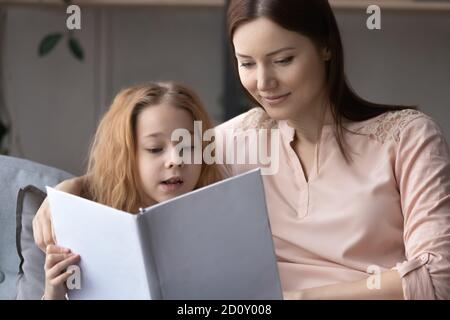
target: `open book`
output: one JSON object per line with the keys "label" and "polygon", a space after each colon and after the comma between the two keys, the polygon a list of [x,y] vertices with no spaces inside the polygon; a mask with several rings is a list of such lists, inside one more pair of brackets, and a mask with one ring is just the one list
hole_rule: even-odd
{"label": "open book", "polygon": [[140,213],[131,214],[47,187],[54,228],[58,245],[69,248],[81,256],[81,289],[69,290],[69,298],[74,299],[283,299],[266,206],[260,170],[256,169],[247,173],[227,179],[147,208]]}

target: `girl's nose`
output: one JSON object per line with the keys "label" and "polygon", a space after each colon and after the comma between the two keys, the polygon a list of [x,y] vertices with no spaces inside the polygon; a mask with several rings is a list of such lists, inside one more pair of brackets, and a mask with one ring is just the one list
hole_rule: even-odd
{"label": "girl's nose", "polygon": [[175,150],[173,150],[169,152],[168,157],[166,161],[166,168],[171,168],[175,166],[183,167],[184,166],[183,159]]}

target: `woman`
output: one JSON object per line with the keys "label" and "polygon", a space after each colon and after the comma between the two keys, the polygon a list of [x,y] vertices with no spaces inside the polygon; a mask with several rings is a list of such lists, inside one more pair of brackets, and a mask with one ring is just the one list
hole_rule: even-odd
{"label": "woman", "polygon": [[[244,152],[256,142],[235,138],[245,134],[248,129],[276,129],[280,130],[279,171],[264,177],[268,208],[283,289],[286,299],[450,299],[450,166],[448,146],[438,126],[426,115],[411,108],[371,103],[357,96],[349,87],[344,76],[343,49],[336,21],[328,2],[324,0],[231,0],[228,9],[228,31],[241,83],[257,107],[219,126],[217,131],[234,130],[236,147]],[[48,228],[48,210],[41,210],[36,219],[36,233],[52,238],[43,229]],[[236,174],[249,169],[252,165],[228,165],[229,174]]]}

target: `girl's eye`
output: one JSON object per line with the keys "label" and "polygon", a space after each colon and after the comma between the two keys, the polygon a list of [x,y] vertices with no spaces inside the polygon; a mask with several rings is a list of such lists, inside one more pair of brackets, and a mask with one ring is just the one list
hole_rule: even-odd
{"label": "girl's eye", "polygon": [[291,63],[294,57],[292,56],[290,57],[288,57],[280,60],[276,60],[275,63],[283,65],[286,65],[290,63],[290,61]]}
{"label": "girl's eye", "polygon": [[162,151],[162,148],[149,148],[151,149],[147,149],[147,151],[153,154],[154,154],[158,153]]}
{"label": "girl's eye", "polygon": [[187,152],[191,150],[191,151],[195,149],[195,147],[193,146],[186,146],[181,149],[181,153],[182,155],[185,151]]}

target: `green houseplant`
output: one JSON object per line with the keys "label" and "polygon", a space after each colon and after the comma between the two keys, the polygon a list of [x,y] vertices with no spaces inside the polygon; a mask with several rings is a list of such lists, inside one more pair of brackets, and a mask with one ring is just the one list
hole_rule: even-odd
{"label": "green houseplant", "polygon": [[[4,94],[3,71],[3,55],[5,51],[5,43],[6,17],[7,12],[5,8],[0,8],[0,154],[9,154],[12,143],[13,127],[12,120],[6,104],[6,99]],[[65,32],[53,32],[48,34],[40,41],[38,49],[38,54],[40,57],[44,57],[52,51],[62,39],[66,39],[68,47],[72,55],[78,60],[83,61],[84,59],[84,53],[79,41],[74,35],[73,30],[66,29]],[[61,0],[67,6],[71,5],[72,0]]]}
{"label": "green houseplant", "polygon": [[[84,53],[82,48],[78,40],[74,35],[72,30],[68,30],[65,32],[53,32],[46,35],[40,42],[38,50],[39,56],[43,57],[51,52],[61,40],[61,39],[66,38],[67,40],[68,47],[73,56],[77,59],[81,61],[84,59]],[[71,5],[72,0],[62,0],[67,6]]]}

